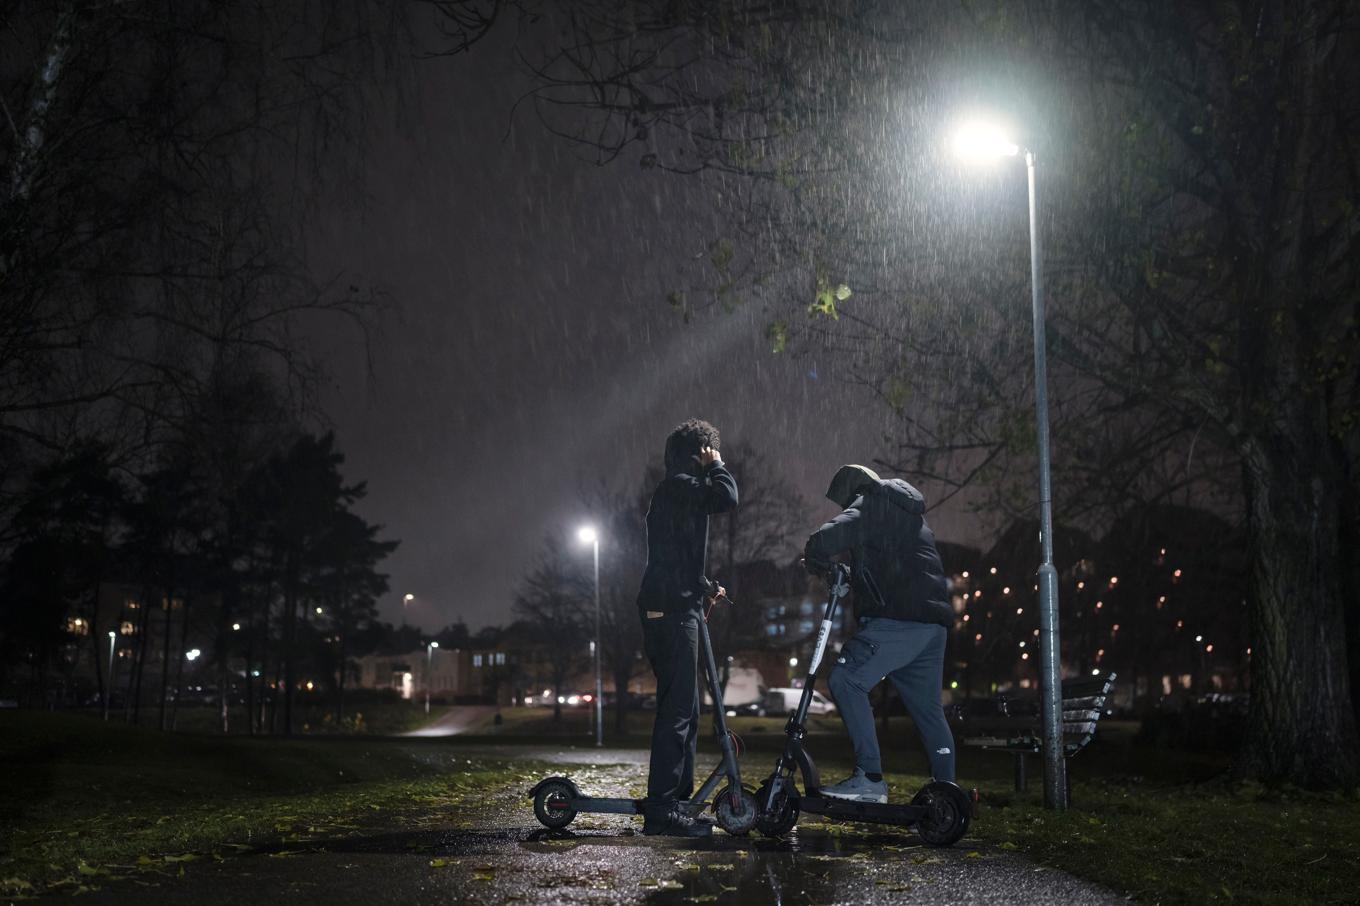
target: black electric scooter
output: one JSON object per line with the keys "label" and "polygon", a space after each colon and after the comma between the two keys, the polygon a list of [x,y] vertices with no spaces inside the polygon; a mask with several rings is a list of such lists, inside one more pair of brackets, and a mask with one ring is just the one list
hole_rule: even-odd
{"label": "black electric scooter", "polygon": [[[703,812],[708,798],[725,778],[728,784],[715,798],[712,806],[718,826],[731,835],[745,835],[756,825],[757,807],[754,795],[742,785],[739,765],[732,736],[727,729],[722,693],[707,624],[707,616],[713,604],[720,600],[731,602],[724,593],[719,596],[717,583],[710,582],[709,608],[702,612],[699,627],[703,665],[713,703],[714,730],[722,752],[722,759],[692,798],[684,803],[690,816]],[[544,826],[554,829],[567,827],[579,812],[636,815],[643,814],[645,799],[588,797],[583,795],[570,777],[554,776],[540,782],[528,793],[533,800],[535,816]]]}
{"label": "black electric scooter", "polygon": [[[838,563],[827,567],[827,579],[830,591],[799,703],[786,726],[787,741],[771,775],[756,793],[759,816],[755,825],[765,836],[780,837],[792,830],[802,812],[851,821],[904,826],[915,830],[926,844],[947,847],[958,841],[968,830],[972,814],[972,798],[953,782],[933,781],[924,786],[908,804],[856,802],[822,795],[818,770],[805,744],[807,715],[817,676],[838,606],[849,590],[850,568]],[[801,773],[805,792],[800,794],[794,779],[794,771]]]}

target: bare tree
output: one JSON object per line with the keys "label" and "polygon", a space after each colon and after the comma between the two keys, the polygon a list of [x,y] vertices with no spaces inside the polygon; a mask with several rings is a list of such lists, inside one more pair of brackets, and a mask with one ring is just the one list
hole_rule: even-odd
{"label": "bare tree", "polygon": [[561,721],[561,701],[565,683],[586,661],[585,605],[591,594],[589,583],[575,558],[565,548],[562,539],[549,534],[544,540],[538,564],[522,581],[515,598],[514,608],[517,618],[530,628],[546,662],[554,703],[554,721]]}

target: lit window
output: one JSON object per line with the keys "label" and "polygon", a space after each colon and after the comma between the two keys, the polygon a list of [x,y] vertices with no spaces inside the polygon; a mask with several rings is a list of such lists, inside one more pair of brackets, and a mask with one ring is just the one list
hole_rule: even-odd
{"label": "lit window", "polygon": [[506,656],[504,652],[497,652],[495,655],[495,663],[498,665],[503,665],[507,662],[505,661]]}
{"label": "lit window", "polygon": [[133,622],[128,621],[121,622],[119,630],[120,634],[127,636],[135,634],[135,628]]}
{"label": "lit window", "polygon": [[478,668],[482,666],[482,661],[483,659],[481,654],[474,654],[473,659],[473,667]]}

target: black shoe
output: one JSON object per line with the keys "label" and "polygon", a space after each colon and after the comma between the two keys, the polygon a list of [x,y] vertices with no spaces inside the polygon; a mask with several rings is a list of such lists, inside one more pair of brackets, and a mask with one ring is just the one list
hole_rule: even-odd
{"label": "black shoe", "polygon": [[644,821],[643,834],[692,838],[711,836],[713,824],[711,820],[704,817],[691,817],[681,807],[676,807],[663,814],[657,815],[648,815]]}

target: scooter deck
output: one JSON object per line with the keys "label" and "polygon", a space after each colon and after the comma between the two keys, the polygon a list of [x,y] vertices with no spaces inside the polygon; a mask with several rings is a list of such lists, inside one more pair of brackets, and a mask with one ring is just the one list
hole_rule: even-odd
{"label": "scooter deck", "polygon": [[799,806],[802,812],[857,821],[902,826],[914,826],[925,817],[926,811],[923,807],[903,804],[858,802],[823,796],[805,796],[799,798]]}
{"label": "scooter deck", "polygon": [[569,802],[569,807],[575,811],[585,813],[639,815],[644,813],[644,801],[639,799],[631,799],[600,797],[582,797],[572,798]]}

